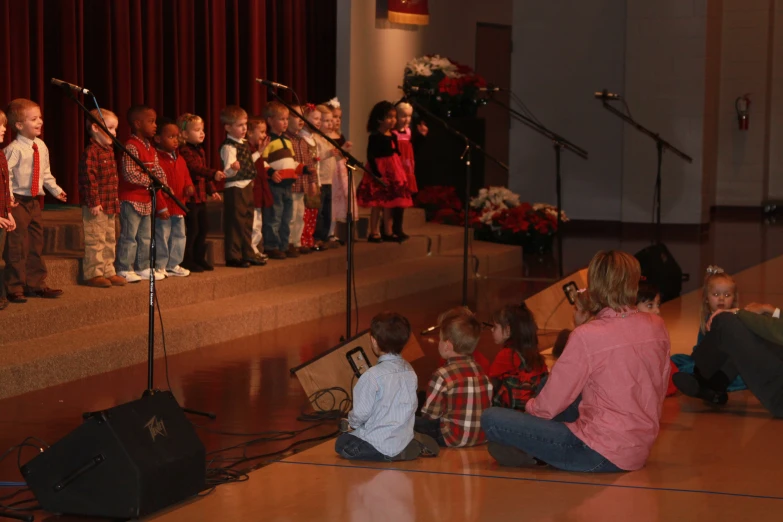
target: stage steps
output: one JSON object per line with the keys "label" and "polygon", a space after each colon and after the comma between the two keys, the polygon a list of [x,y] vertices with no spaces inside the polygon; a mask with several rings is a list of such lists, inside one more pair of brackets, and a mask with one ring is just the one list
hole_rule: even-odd
{"label": "stage steps", "polygon": [[[61,286],[66,294],[55,300],[30,299],[25,305],[12,304],[0,314],[0,399],[141,362],[146,358],[148,287],[144,282],[120,288],[98,289],[77,284],[80,259],[75,252],[47,257],[51,276],[50,286]],[[271,261],[264,267],[233,269],[218,266],[214,272],[164,280],[157,284],[159,301],[162,308],[168,353],[177,353],[343,312],[345,308],[345,247],[282,261]],[[362,306],[460,282],[462,272],[462,230],[458,227],[423,223],[423,214],[414,209],[406,219],[411,239],[403,244],[370,244],[360,240],[355,247],[356,282],[360,314]],[[482,274],[508,270],[522,266],[521,248],[473,241],[472,252],[479,261]],[[162,356],[161,331],[157,323],[156,357]],[[364,326],[369,318],[360,317]]]}

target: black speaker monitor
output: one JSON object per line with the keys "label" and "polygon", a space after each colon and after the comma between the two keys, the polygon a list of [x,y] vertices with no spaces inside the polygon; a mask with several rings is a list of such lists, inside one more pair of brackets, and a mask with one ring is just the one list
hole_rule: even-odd
{"label": "black speaker monitor", "polygon": [[132,518],[144,516],[194,496],[205,488],[205,450],[193,427],[170,392],[157,392],[141,399],[90,415],[81,425],[22,468],[23,476],[43,509],[48,512],[114,518]]}

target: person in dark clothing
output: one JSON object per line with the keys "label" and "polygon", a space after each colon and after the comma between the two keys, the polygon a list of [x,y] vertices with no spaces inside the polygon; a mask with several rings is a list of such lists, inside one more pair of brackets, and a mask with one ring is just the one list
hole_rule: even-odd
{"label": "person in dark clothing", "polygon": [[707,335],[694,353],[695,374],[677,373],[673,379],[678,389],[686,395],[717,404],[725,404],[727,400],[726,388],[738,375],[742,377],[748,388],[774,417],[783,417],[783,322],[780,318],[780,309],[773,306],[752,303],[743,310],[719,310],[709,319]]}

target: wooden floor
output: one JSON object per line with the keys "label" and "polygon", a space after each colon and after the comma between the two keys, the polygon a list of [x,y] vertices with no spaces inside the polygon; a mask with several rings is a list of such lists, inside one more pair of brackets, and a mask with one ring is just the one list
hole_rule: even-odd
{"label": "wooden floor", "polygon": [[[596,475],[568,473],[551,470],[517,470],[498,467],[483,447],[444,450],[438,458],[391,464],[349,462],[336,456],[331,440],[252,473],[248,482],[221,487],[207,497],[150,518],[158,522],[224,520],[333,521],[416,520],[483,521],[519,519],[534,520],[625,521],[691,521],[783,520],[783,422],[772,419],[749,392],[733,393],[728,406],[717,410],[696,400],[678,396],[665,401],[661,432],[645,469],[631,473]],[[783,303],[783,258],[777,258],[736,275],[745,302],[756,300]],[[670,327],[675,352],[689,352],[697,330],[699,298],[695,292],[664,306],[663,315]]]}
{"label": "wooden floor", "polygon": [[[463,450],[444,450],[438,458],[392,465],[356,464],[339,459],[333,451],[333,441],[312,444],[299,453],[259,458],[256,462],[269,465],[251,473],[247,482],[221,486],[211,494],[149,517],[157,521],[243,520],[296,521],[401,521],[414,520],[481,521],[532,520],[594,521],[767,521],[783,521],[783,422],[772,419],[747,392],[732,393],[728,407],[717,410],[684,396],[666,399],[661,433],[645,469],[634,473],[594,476],[545,470],[529,471],[498,468],[482,447]],[[197,431],[209,452],[249,439],[224,433],[301,429],[312,425],[295,420],[307,398],[288,370],[337,344],[345,329],[342,314],[266,332],[262,335],[170,356],[167,380],[163,361],[156,361],[156,386],[166,389],[168,380],[181,405],[218,413],[218,420],[211,423],[195,417],[194,422],[211,428]],[[713,223],[709,236],[665,237],[668,245],[691,279],[685,289],[697,290],[704,266],[716,263],[735,273],[742,302],[765,301],[783,305],[783,256],[783,227],[729,221]],[[31,434],[53,443],[80,424],[82,412],[103,409],[138,398],[145,387],[145,365],[136,365],[0,401],[0,448],[8,448]],[[438,362],[436,337],[417,334],[444,310],[461,302],[459,284],[373,305],[360,304],[359,328],[364,330],[373,314],[385,309],[399,310],[409,317],[425,355],[413,364],[423,388]],[[498,306],[526,298],[543,285],[519,282],[514,274],[471,282],[469,303],[483,320]],[[662,307],[675,353],[690,353],[696,338],[700,298],[692,292]],[[620,248],[633,253],[646,242],[620,234],[592,232],[566,238],[566,271],[584,267],[597,249]],[[249,450],[250,455],[266,455],[303,438],[329,435],[334,426],[320,426],[291,440],[269,442]],[[551,260],[526,259],[525,275],[548,275],[552,268]],[[15,455],[0,462],[1,480],[20,480]],[[478,347],[490,360],[498,349],[485,334]],[[37,520],[82,520],[40,514]],[[22,463],[32,457],[36,451],[24,451]]]}

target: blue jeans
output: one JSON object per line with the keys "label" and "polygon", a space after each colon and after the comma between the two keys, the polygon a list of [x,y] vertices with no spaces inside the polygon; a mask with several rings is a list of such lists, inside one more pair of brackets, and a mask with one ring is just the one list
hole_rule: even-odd
{"label": "blue jeans", "polygon": [[[558,418],[550,420],[539,418],[519,411],[494,407],[484,411],[481,420],[481,425],[489,441],[512,446],[556,468],[568,471],[587,472],[618,472],[623,471],[597,452],[586,445]],[[573,418],[573,405],[565,411]]]}
{"label": "blue jeans", "polygon": [[391,462],[393,457],[388,457],[380,452],[373,446],[369,443],[349,433],[341,433],[335,441],[335,451],[344,458],[351,460],[363,460],[368,461]]}
{"label": "blue jeans", "polygon": [[287,180],[279,184],[270,182],[270,188],[273,198],[273,207],[263,208],[263,217],[262,232],[265,252],[276,250],[284,251],[288,250],[290,237],[290,225],[293,213],[292,183]]}
{"label": "blue jeans", "polygon": [[170,216],[169,220],[156,219],[156,269],[172,269],[179,265],[183,261],[184,257],[186,241],[185,221],[184,216]]}
{"label": "blue jeans", "polygon": [[120,211],[121,232],[117,249],[116,272],[124,272],[137,270],[141,271],[149,268],[149,251],[151,238],[150,221],[150,216],[142,216],[137,213],[130,202],[122,201]]}

